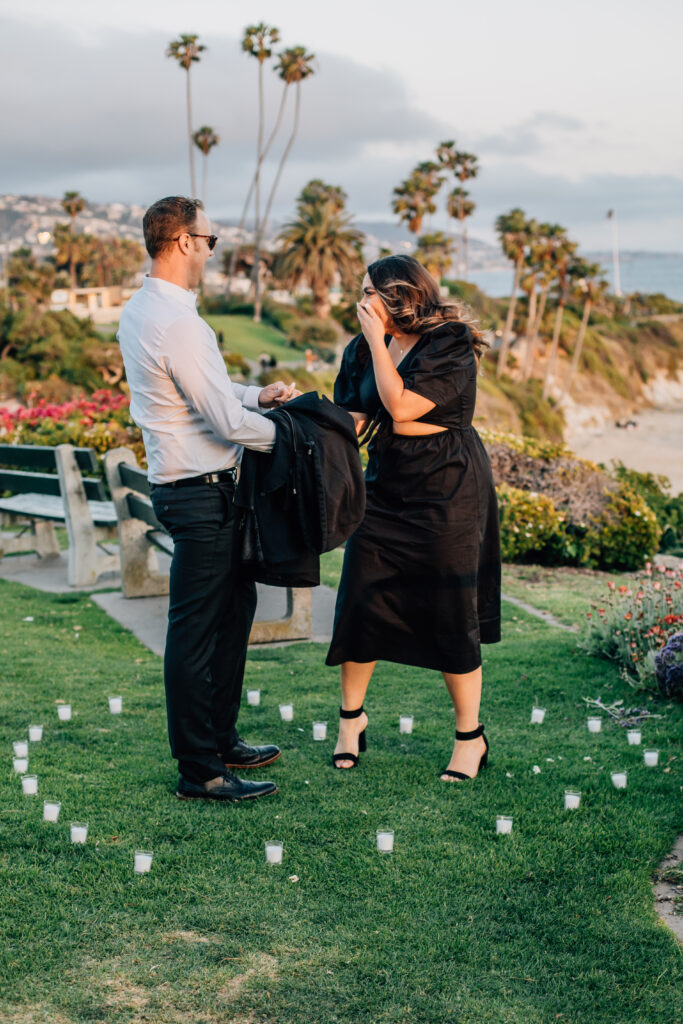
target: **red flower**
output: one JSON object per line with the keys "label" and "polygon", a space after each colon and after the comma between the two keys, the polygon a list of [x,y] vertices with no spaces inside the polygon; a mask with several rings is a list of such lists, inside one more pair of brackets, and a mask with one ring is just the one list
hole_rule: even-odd
{"label": "red flower", "polygon": [[625,620],[627,620],[628,621],[632,619],[632,614],[633,613],[629,612],[624,616]]}

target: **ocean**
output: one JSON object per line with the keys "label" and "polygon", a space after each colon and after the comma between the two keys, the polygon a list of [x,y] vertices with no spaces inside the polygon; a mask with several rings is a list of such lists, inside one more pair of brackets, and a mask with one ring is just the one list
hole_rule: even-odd
{"label": "ocean", "polygon": [[[672,299],[683,302],[683,254],[667,254],[623,253],[620,258],[620,273],[622,290],[625,294],[637,291],[645,293],[663,293]],[[468,279],[491,297],[506,297],[510,294],[513,278],[512,266],[509,270],[475,270],[470,272]],[[587,258],[601,263],[607,270],[607,277],[613,287],[611,255],[604,253],[586,253]]]}

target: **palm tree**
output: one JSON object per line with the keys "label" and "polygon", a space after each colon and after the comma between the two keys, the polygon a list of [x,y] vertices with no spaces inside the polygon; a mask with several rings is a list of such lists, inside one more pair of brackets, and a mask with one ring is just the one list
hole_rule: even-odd
{"label": "palm tree", "polygon": [[[260,266],[259,255],[259,230],[261,219],[261,206],[260,177],[264,146],[263,142],[264,126],[263,68],[264,62],[273,56],[273,46],[279,41],[280,35],[278,29],[263,22],[250,26],[245,29],[242,41],[242,51],[258,60],[258,120],[256,168],[254,178],[255,218],[256,249],[255,254],[255,267]],[[260,319],[260,311],[257,318],[256,304],[254,318],[257,323]],[[258,291],[258,274],[255,286]]]}
{"label": "palm tree", "polygon": [[574,376],[578,368],[592,307],[605,293],[608,287],[608,282],[602,278],[605,269],[598,263],[591,263],[578,258],[571,263],[569,269],[573,297],[584,302],[583,314],[581,323],[573,351],[571,364],[564,391],[565,396],[569,394]]}
{"label": "palm tree", "polygon": [[452,264],[452,239],[443,232],[440,231],[423,235],[418,239],[415,255],[433,277],[439,286],[443,277],[447,273]]}
{"label": "palm tree", "polygon": [[499,216],[495,223],[504,253],[515,264],[513,286],[504,327],[497,367],[497,378],[505,373],[515,312],[516,300],[525,259],[527,254],[533,222],[528,221],[524,212],[519,208],[513,208],[510,212]]}
{"label": "palm tree", "polygon": [[78,191],[66,191],[61,202],[62,207],[71,219],[71,223],[69,231],[69,236],[70,242],[68,256],[68,264],[70,279],[70,285],[73,290],[77,287],[75,254],[76,242],[75,222],[78,215],[86,206],[86,200],[82,197]]}
{"label": "palm tree", "polygon": [[[297,202],[297,218],[284,226],[278,237],[281,245],[276,273],[278,277],[293,286],[305,280],[311,288],[315,315],[321,318],[328,317],[330,308],[330,288],[338,274],[345,286],[350,287],[355,283],[363,265],[360,247],[364,237],[362,233],[350,226],[352,220],[336,202],[324,200],[308,201],[304,198],[305,188]],[[335,197],[341,194],[335,190]]]}
{"label": "palm tree", "polygon": [[556,260],[556,248],[565,235],[565,229],[557,224],[542,223],[537,225],[531,238],[529,260],[539,279],[541,287],[535,319],[531,321],[531,331],[528,343],[526,360],[522,379],[527,382],[532,374],[541,326],[544,319],[549,291],[557,277]]}
{"label": "palm tree", "polygon": [[316,203],[321,202],[330,204],[336,212],[342,212],[345,208],[348,197],[346,192],[339,186],[330,185],[324,182],[320,179],[313,179],[305,185],[300,194],[298,202],[303,203]]}
{"label": "palm tree", "polygon": [[166,52],[167,57],[176,59],[180,67],[184,68],[186,75],[186,102],[187,126],[189,149],[190,177],[192,196],[196,197],[197,192],[196,185],[193,142],[191,98],[190,73],[191,64],[200,60],[200,54],[206,50],[205,45],[197,43],[198,35],[194,34],[181,34],[179,38],[171,42],[168,46]]}
{"label": "palm tree", "polygon": [[[313,54],[308,53],[305,47],[298,46],[285,50],[280,54],[276,69],[280,77],[285,83],[285,87],[295,85],[296,89],[295,110],[292,130],[280,160],[261,223],[257,225],[256,244],[258,250],[265,234],[270,213],[283,169],[290,152],[298,131],[300,115],[300,98],[301,82],[314,73],[311,63],[315,59]],[[260,291],[257,275],[254,279],[255,291],[254,321],[260,322],[261,308]]]}
{"label": "palm tree", "polygon": [[394,213],[398,214],[400,221],[405,221],[410,231],[417,235],[420,233],[424,216],[436,212],[436,204],[434,200],[443,183],[443,178],[439,175],[440,165],[428,160],[418,165],[407,179],[394,189],[393,194],[392,208]]}
{"label": "palm tree", "polygon": [[545,372],[542,396],[545,400],[549,397],[561,331],[564,309],[566,303],[569,278],[569,268],[572,257],[577,247],[577,243],[572,242],[565,236],[559,239],[555,251],[556,274],[557,278],[558,298],[553,336]]}
{"label": "palm tree", "polygon": [[465,225],[465,218],[471,215],[475,208],[475,204],[468,200],[469,192],[463,188],[465,182],[477,176],[479,172],[478,159],[474,154],[457,150],[455,140],[443,142],[437,147],[437,158],[441,166],[451,171],[460,183],[460,187],[456,187],[450,194],[447,201],[447,209],[450,217],[457,218],[461,225],[461,243],[459,253],[459,274],[466,279],[468,272],[467,231]]}
{"label": "palm tree", "polygon": [[220,142],[220,138],[210,126],[203,126],[194,133],[193,138],[194,143],[203,155],[202,194],[202,200],[205,206],[207,198],[207,187],[208,157],[211,150]]}

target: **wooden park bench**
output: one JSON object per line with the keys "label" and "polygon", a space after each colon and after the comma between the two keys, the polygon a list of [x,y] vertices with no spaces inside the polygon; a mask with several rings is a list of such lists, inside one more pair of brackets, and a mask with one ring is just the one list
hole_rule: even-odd
{"label": "wooden park bench", "polygon": [[15,523],[19,525],[19,532],[0,532],[0,555],[34,551],[41,558],[59,557],[60,549],[55,530],[55,524],[65,524],[68,534],[68,583],[72,586],[88,586],[94,584],[103,573],[117,571],[119,566],[118,552],[111,553],[102,547],[102,542],[115,536],[116,515],[113,503],[107,500],[103,480],[82,475],[97,472],[98,464],[94,450],[64,444],[56,447],[29,445],[6,445],[0,445],[0,495],[9,491],[9,496],[0,497],[0,513],[4,525]]}
{"label": "wooden park bench", "polygon": [[[169,575],[159,571],[157,550],[172,555],[174,542],[156,517],[150,498],[150,490],[146,472],[139,467],[134,453],[127,447],[107,451],[104,460],[107,479],[116,511],[119,533],[122,588],[124,596],[128,598],[162,595],[169,593]],[[311,588],[287,588],[285,617],[275,620],[254,622],[250,636],[250,643],[265,643],[312,638]]]}

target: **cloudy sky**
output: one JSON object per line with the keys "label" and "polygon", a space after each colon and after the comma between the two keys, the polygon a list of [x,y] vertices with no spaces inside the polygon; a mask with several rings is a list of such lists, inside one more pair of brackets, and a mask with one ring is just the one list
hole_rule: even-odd
{"label": "cloudy sky", "polygon": [[[165,194],[190,191],[185,132],[184,72],[163,54],[169,41],[182,32],[198,33],[208,49],[193,70],[194,125],[210,124],[222,138],[210,159],[209,214],[237,217],[253,169],[256,117],[256,62],[240,52],[239,40],[246,23],[263,20],[280,28],[283,46],[305,45],[316,54],[316,74],[302,85],[302,124],[273,212],[285,219],[302,184],[318,176],[347,190],[351,212],[364,219],[389,220],[391,191],[419,160],[430,158],[437,143],[448,138],[480,156],[481,174],[470,186],[477,210],[471,221],[471,234],[493,242],[495,216],[519,204],[531,215],[563,223],[586,249],[610,247],[606,209],[617,209],[623,248],[683,252],[683,136],[681,132],[683,5],[672,0],[581,0],[559,6],[543,0],[473,0],[468,4],[439,0],[424,5],[406,0],[345,0],[337,6],[316,0],[192,0],[119,0],[114,4],[96,4],[89,0],[23,0],[0,0],[3,59],[0,69],[0,192],[53,195],[75,188],[93,200],[148,203]],[[272,119],[279,97],[279,79],[268,69],[268,112]]]}

